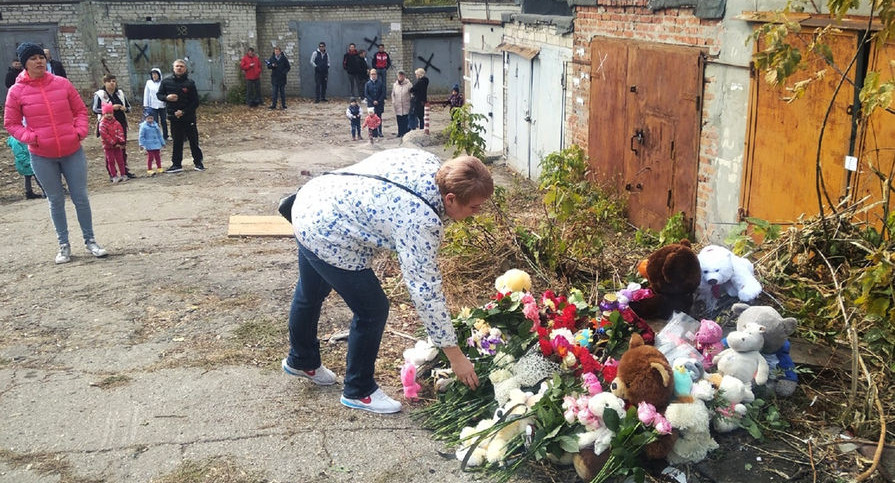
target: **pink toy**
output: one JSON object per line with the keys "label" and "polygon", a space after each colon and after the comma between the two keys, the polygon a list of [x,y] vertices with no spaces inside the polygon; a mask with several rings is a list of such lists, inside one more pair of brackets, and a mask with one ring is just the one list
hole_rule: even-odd
{"label": "pink toy", "polygon": [[700,323],[700,327],[695,336],[696,342],[696,347],[703,355],[703,365],[706,370],[714,366],[714,357],[725,348],[721,342],[722,336],[722,327],[712,320],[702,319]]}
{"label": "pink toy", "polygon": [[591,373],[586,373],[582,376],[583,380],[583,385],[588,391],[589,395],[593,396],[602,392],[602,387],[599,380],[595,374]]}
{"label": "pink toy", "polygon": [[416,367],[413,363],[406,361],[401,370],[401,379],[404,391],[405,398],[409,400],[415,400],[418,396],[418,391],[422,388],[416,381]]}

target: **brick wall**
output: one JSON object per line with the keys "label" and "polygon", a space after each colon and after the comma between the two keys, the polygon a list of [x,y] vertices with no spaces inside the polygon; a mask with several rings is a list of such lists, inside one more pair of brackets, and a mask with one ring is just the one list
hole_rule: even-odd
{"label": "brick wall", "polygon": [[[261,57],[266,57],[277,43],[291,60],[298,56],[298,34],[296,24],[301,21],[321,21],[380,22],[383,42],[392,55],[393,63],[399,68],[411,65],[412,43],[403,41],[403,31],[409,28],[419,32],[451,30],[460,31],[460,23],[455,8],[427,8],[411,9],[405,14],[400,5],[369,5],[358,7],[287,5],[257,5],[253,2],[201,1],[141,2],[96,0],[92,1],[44,4],[37,2],[5,5],[0,25],[58,24],[58,58],[64,62],[70,79],[88,101],[94,91],[100,87],[102,75],[108,70],[118,76],[119,86],[126,91],[133,91],[128,74],[128,50],[123,28],[125,24],[146,23],[149,16],[152,23],[221,23],[221,51],[225,87],[238,85],[242,75],[237,63],[249,45],[254,47]],[[299,75],[293,75],[287,86],[287,95],[299,95]],[[330,49],[333,55],[340,56],[344,47]],[[262,83],[262,89],[270,90],[268,83]],[[171,66],[160,66],[165,71]]]}
{"label": "brick wall", "polygon": [[[246,40],[254,34],[255,24],[254,7],[248,4],[216,2],[166,2],[162,8],[156,2],[104,2],[102,3],[85,3],[85,9],[91,10],[88,14],[93,20],[95,26],[96,60],[102,63],[112,72],[117,74],[120,88],[127,90],[131,87],[126,74],[128,70],[127,45],[123,29],[125,24],[156,23],[221,23],[221,51],[225,86],[237,85],[240,73],[237,65],[247,45]],[[93,88],[99,88],[102,72],[94,69]],[[160,66],[164,72],[168,72],[171,66]],[[152,18],[151,22],[146,21],[147,17]]]}
{"label": "brick wall", "polygon": [[26,24],[58,24],[57,42],[59,52],[55,55],[64,62],[68,76],[76,86],[86,84],[88,77],[87,71],[89,63],[87,53],[83,46],[82,35],[81,8],[79,3],[63,4],[44,4],[36,2],[4,7],[0,28],[6,25],[15,26]]}
{"label": "brick wall", "polygon": [[[569,96],[568,135],[570,142],[578,144],[587,151],[588,147],[588,126],[590,103],[590,82],[589,75],[591,66],[590,51],[591,40],[595,37],[609,37],[664,44],[703,48],[709,59],[717,58],[721,52],[722,22],[715,20],[703,20],[695,17],[691,8],[668,9],[651,12],[643,0],[623,0],[600,6],[580,6],[576,8],[576,15],[572,65],[569,70]],[[711,78],[707,77],[704,84],[703,123],[700,144],[695,221],[698,237],[705,235],[708,200],[714,195],[711,188],[715,184],[706,182],[715,176],[714,159],[719,149],[719,127],[709,123],[709,112],[717,109],[714,91],[717,87]]]}

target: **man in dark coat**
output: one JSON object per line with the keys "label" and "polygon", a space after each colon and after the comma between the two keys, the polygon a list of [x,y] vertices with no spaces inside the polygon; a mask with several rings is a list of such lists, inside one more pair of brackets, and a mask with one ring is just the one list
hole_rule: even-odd
{"label": "man in dark coat", "polygon": [[353,96],[362,97],[363,93],[364,85],[367,79],[367,65],[366,61],[357,50],[355,44],[351,42],[346,53],[343,57],[343,68],[347,73],[349,80],[349,93]]}
{"label": "man in dark coat", "polygon": [[5,84],[7,89],[12,86],[16,82],[16,78],[18,74],[22,72],[23,68],[22,64],[18,59],[14,59],[11,64],[6,75]]}
{"label": "man in dark coat", "polygon": [[166,102],[167,115],[170,122],[170,129],[173,140],[172,153],[172,166],[167,169],[165,173],[182,173],[183,144],[185,137],[189,142],[195,171],[204,171],[203,154],[199,146],[199,139],[196,124],[196,111],[199,104],[199,98],[195,84],[187,75],[187,67],[184,60],[178,59],[173,62],[173,75],[162,80],[157,95],[158,99]]}
{"label": "man in dark coat", "polygon": [[[370,69],[369,73],[370,79],[365,85],[364,96],[368,108],[373,108],[376,115],[381,118],[384,111],[384,107],[386,95],[386,87],[378,77],[378,72],[374,69]],[[382,127],[381,124],[377,129],[378,136],[382,137]]]}
{"label": "man in dark coat", "polygon": [[44,53],[47,60],[47,71],[57,76],[63,77],[67,77],[66,72],[61,62],[52,58],[49,49],[44,49]]}
{"label": "man in dark coat", "polygon": [[271,71],[272,95],[272,105],[268,108],[272,110],[276,108],[277,100],[280,97],[282,109],[287,110],[285,92],[287,74],[291,68],[289,61],[278,46],[276,46],[270,58],[266,62],[268,67]]}
{"label": "man in dark coat", "polygon": [[328,55],[326,51],[326,46],[324,42],[320,42],[317,49],[311,56],[310,62],[314,69],[315,81],[315,103],[321,102],[328,102],[326,95],[328,76],[328,72],[330,67],[330,63]]}

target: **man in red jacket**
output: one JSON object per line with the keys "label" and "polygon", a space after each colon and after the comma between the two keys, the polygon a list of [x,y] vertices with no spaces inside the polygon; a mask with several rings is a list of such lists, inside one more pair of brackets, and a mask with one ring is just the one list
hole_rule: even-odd
{"label": "man in red jacket", "polygon": [[249,107],[256,107],[261,104],[260,83],[260,78],[262,69],[260,60],[253,48],[248,48],[247,52],[241,60],[240,67],[244,71],[246,83],[246,102]]}
{"label": "man in red jacket", "polygon": [[374,55],[373,62],[373,66],[377,71],[378,76],[384,85],[388,85],[386,79],[387,71],[392,65],[392,63],[389,54],[387,53],[383,44],[378,44],[378,52]]}

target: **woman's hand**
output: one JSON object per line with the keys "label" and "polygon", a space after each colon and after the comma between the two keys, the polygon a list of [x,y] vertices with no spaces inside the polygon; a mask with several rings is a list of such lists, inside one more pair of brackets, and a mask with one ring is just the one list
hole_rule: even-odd
{"label": "woman's hand", "polygon": [[474,390],[478,387],[479,381],[474,369],[473,365],[457,346],[443,347],[444,354],[448,357],[452,369],[458,381]]}

